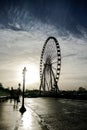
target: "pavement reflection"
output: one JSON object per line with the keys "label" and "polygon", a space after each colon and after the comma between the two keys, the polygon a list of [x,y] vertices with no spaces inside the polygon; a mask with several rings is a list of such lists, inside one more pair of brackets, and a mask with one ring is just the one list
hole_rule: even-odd
{"label": "pavement reflection", "polygon": [[0,103],[0,130],[42,130],[41,126],[37,119],[36,118],[33,114],[30,108],[28,107],[26,107],[27,110],[22,116],[20,112],[19,113],[20,104],[14,104],[14,103],[12,100],[11,103],[8,99],[8,101]]}

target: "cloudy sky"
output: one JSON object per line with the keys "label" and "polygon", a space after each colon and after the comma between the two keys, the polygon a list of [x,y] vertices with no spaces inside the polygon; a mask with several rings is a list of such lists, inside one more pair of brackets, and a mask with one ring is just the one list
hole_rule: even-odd
{"label": "cloudy sky", "polygon": [[77,88],[81,86],[87,88],[87,1],[85,0],[0,0],[0,82],[6,87],[10,87],[12,86],[16,88],[18,87],[18,83],[22,83],[22,71],[24,66],[28,67],[27,68],[26,77],[26,87],[32,89],[39,88],[40,81],[39,80],[39,65],[41,52],[43,45],[45,41],[49,36],[53,36],[56,37],[59,42],[61,50],[62,59],[61,74],[60,73],[59,88],[62,89],[79,89]]}

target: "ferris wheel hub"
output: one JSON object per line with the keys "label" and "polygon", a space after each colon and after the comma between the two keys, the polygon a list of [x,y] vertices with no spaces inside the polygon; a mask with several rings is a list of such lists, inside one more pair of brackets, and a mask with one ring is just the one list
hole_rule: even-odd
{"label": "ferris wheel hub", "polygon": [[43,91],[49,91],[53,90],[55,91],[59,90],[58,85],[57,86],[60,74],[61,66],[61,52],[59,44],[56,38],[54,37],[51,37],[47,38],[47,39],[43,47],[41,55],[40,64],[40,77],[41,81],[40,86],[40,92],[42,88]]}

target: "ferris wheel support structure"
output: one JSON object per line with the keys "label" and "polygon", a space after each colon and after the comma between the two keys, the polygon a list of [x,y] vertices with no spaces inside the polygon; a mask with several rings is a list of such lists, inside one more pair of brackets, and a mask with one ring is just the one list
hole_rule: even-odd
{"label": "ferris wheel support structure", "polygon": [[61,66],[61,52],[59,44],[56,38],[54,37],[48,37],[43,47],[40,60],[40,79],[41,83],[40,81],[40,86],[39,90],[41,91],[41,90],[45,92],[46,91],[54,91],[58,92],[59,90],[58,83],[60,74]]}

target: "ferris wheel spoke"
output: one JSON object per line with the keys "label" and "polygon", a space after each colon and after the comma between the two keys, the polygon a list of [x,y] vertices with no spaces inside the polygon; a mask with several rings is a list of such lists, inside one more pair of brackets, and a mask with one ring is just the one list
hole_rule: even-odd
{"label": "ferris wheel spoke", "polygon": [[56,56],[52,57],[52,61],[53,60],[57,58],[57,54]]}
{"label": "ferris wheel spoke", "polygon": [[53,69],[56,70],[58,70],[56,68],[52,66]]}
{"label": "ferris wheel spoke", "polygon": [[54,61],[54,62],[51,63],[54,64],[58,63],[58,61]]}
{"label": "ferris wheel spoke", "polygon": [[53,62],[57,60],[56,56],[53,60],[53,58],[51,58],[51,62]]}
{"label": "ferris wheel spoke", "polygon": [[[54,53],[50,52],[46,52],[48,53],[44,54],[44,57],[50,56],[52,59],[52,57]],[[49,53],[50,53],[50,54],[49,55]]]}
{"label": "ferris wheel spoke", "polygon": [[[60,73],[61,61],[61,53],[59,44],[55,37],[49,37],[45,42],[45,43],[42,50],[40,64],[40,77],[43,78],[42,81],[43,82],[40,86],[40,89],[43,88],[44,92],[46,90],[51,90],[55,83],[56,82],[58,81],[59,77],[58,73],[59,74]],[[42,87],[41,86],[42,84]]]}

